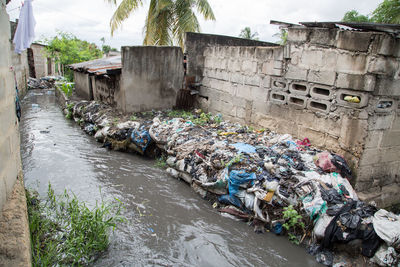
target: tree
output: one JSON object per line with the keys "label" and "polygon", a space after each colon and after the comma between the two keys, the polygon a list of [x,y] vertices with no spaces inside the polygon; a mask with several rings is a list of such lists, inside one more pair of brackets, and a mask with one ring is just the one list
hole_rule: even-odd
{"label": "tree", "polygon": [[239,35],[240,38],[256,40],[259,40],[257,36],[258,36],[258,33],[256,32],[252,33],[250,27],[244,27],[246,28],[242,29],[240,34]]}
{"label": "tree", "polygon": [[[144,30],[144,45],[170,45],[177,44],[183,47],[184,32],[200,32],[200,26],[194,10],[195,10],[207,20],[216,20],[212,10],[212,9],[207,0],[150,0],[149,8],[145,22]],[[113,34],[115,30],[121,26],[122,22],[126,19],[143,4],[143,0],[121,0],[123,1],[119,4],[110,21],[111,30],[111,34]],[[117,0],[105,0],[112,4],[117,5]]]}
{"label": "tree", "polygon": [[368,16],[360,14],[356,10],[353,10],[346,12],[343,18],[342,19],[343,22],[371,22],[371,20]]}
{"label": "tree", "polygon": [[286,28],[280,28],[280,31],[272,36],[277,37],[281,40],[275,42],[281,45],[285,45],[287,43],[287,39],[288,33]]}
{"label": "tree", "polygon": [[80,62],[87,61],[103,57],[102,56],[102,52],[94,43],[90,43],[86,41],[78,39],[77,37],[69,33],[58,31],[56,36],[50,39],[47,39],[43,42],[47,45],[45,50],[48,57],[54,58],[56,62],[61,63],[64,67],[64,74],[68,80],[72,80],[73,76],[71,70],[67,68],[67,65]]}
{"label": "tree", "polygon": [[398,0],[385,0],[373,11],[372,16],[372,20],[375,22],[381,23],[400,24],[400,1]]}

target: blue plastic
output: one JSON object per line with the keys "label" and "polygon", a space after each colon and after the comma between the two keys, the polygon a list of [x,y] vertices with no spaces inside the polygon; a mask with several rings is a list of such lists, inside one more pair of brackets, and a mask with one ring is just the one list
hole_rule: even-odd
{"label": "blue plastic", "polygon": [[134,130],[131,135],[131,141],[141,148],[144,153],[145,151],[152,140],[148,131],[143,128],[145,127],[142,127],[138,130]]}
{"label": "blue plastic", "polygon": [[256,180],[256,174],[254,173],[250,173],[246,172],[243,170],[232,170],[229,174],[229,178],[228,185],[229,193],[230,195],[234,195],[238,192],[239,188],[240,185],[251,182],[252,186],[254,184],[254,180]]}
{"label": "blue plastic", "polygon": [[238,198],[233,195],[223,195],[218,198],[218,202],[229,205],[233,205],[239,208],[242,208],[242,203]]}
{"label": "blue plastic", "polygon": [[248,144],[242,143],[237,143],[233,144],[230,144],[238,150],[238,152],[243,153],[241,152],[248,153],[256,153],[256,148],[253,146]]}

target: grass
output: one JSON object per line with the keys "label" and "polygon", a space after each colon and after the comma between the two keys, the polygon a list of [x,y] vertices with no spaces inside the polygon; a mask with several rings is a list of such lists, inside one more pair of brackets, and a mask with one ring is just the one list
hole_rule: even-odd
{"label": "grass", "polygon": [[40,200],[37,192],[30,190],[26,190],[27,198],[29,222],[29,226],[31,235],[32,257],[33,266],[57,266],[70,265],[78,266],[87,265],[96,260],[99,255],[106,250],[109,244],[109,233],[115,229],[117,223],[124,221],[123,217],[120,214],[122,206],[120,200],[116,205],[115,203],[97,202],[93,209],[89,209],[85,203],[79,201],[75,195],[69,195],[66,190],[62,196],[56,196],[50,184],[49,185],[46,200]]}
{"label": "grass", "polygon": [[67,115],[66,113],[66,118],[68,119],[72,119],[73,117],[73,112],[74,104],[72,103],[68,104],[67,103],[66,107],[68,111]]}
{"label": "grass", "polygon": [[163,155],[163,156],[160,157],[156,159],[154,166],[158,168],[165,169],[167,168],[166,158],[167,157]]}
{"label": "grass", "polygon": [[71,97],[74,87],[74,83],[64,82],[60,82],[56,83],[56,86],[64,92],[64,93],[67,97]]}

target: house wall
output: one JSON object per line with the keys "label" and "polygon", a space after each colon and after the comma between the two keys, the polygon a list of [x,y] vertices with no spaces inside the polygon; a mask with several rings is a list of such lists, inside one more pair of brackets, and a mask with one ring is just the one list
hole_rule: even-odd
{"label": "house wall", "polygon": [[117,102],[121,100],[119,96],[120,92],[120,75],[96,76],[91,76],[91,79],[93,87],[93,91],[94,99],[108,104],[112,106],[117,106]]}
{"label": "house wall", "polygon": [[135,46],[131,47],[122,47],[122,63],[121,86],[121,101],[118,101],[118,107],[127,112],[134,112],[155,109],[162,109],[171,108],[174,106],[178,90],[182,88],[183,77],[184,73],[183,66],[183,54],[181,48],[177,47],[159,46],[161,47],[151,46]]}
{"label": "house wall", "polygon": [[89,74],[76,71],[74,71],[74,72],[75,92],[81,97],[87,100],[93,100],[93,89],[92,91],[89,82],[90,81]]}
{"label": "house wall", "polygon": [[[196,70],[201,69],[202,81],[201,94],[207,96],[209,100],[201,99],[199,103],[201,108],[214,113],[221,113],[227,119],[270,129],[282,133],[289,133],[300,139],[308,137],[313,145],[332,150],[345,156],[357,176],[352,182],[362,199],[375,201],[382,206],[400,202],[399,188],[400,183],[399,170],[400,163],[399,98],[400,94],[399,55],[400,40],[383,33],[346,31],[336,29],[304,28],[289,28],[288,45],[276,47],[210,46],[206,47],[203,54],[204,62],[200,60]],[[350,103],[343,100],[346,95],[357,96],[361,99],[361,103]],[[187,48],[188,52],[196,50],[196,46]],[[378,108],[386,105],[392,105],[387,108]],[[188,75],[193,75],[189,68]]]}
{"label": "house wall", "polygon": [[[11,35],[10,30],[9,17],[4,8],[0,9],[0,46],[2,50],[0,58],[0,215],[3,208],[12,191],[18,175],[21,171],[20,143],[19,134],[19,124],[17,120],[15,109],[15,98],[16,94],[13,74],[10,70],[10,68],[18,57],[14,57],[10,42]],[[5,0],[1,0],[1,4],[5,4]]]}
{"label": "house wall", "polygon": [[33,44],[32,43],[31,48],[33,52],[34,65],[36,76],[36,78],[39,78],[51,75],[57,75],[56,70],[55,64],[54,60],[50,59],[50,64],[48,64],[48,59],[45,54],[45,46],[38,44]]}

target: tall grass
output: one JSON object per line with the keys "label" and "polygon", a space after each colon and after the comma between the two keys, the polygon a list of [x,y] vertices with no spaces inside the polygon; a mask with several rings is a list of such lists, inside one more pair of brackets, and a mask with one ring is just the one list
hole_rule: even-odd
{"label": "tall grass", "polygon": [[27,189],[27,196],[29,223],[32,245],[32,250],[33,266],[86,265],[96,260],[100,254],[106,250],[109,244],[109,235],[115,228],[118,223],[124,220],[120,214],[122,205],[118,199],[116,203],[109,203],[102,200],[99,204],[98,201],[93,209],[89,209],[85,203],[79,201],[75,195],[69,195],[66,190],[62,196],[56,196],[50,184],[49,185],[46,200],[39,200],[38,193]]}

